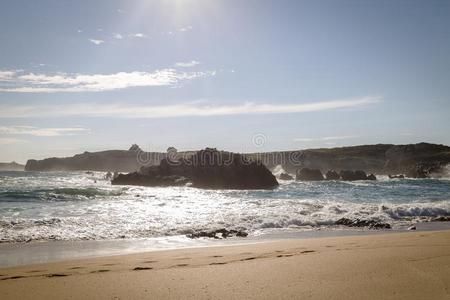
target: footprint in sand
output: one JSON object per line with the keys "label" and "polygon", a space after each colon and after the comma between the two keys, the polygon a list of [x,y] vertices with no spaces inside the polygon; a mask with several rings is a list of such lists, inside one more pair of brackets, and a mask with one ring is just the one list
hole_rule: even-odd
{"label": "footprint in sand", "polygon": [[150,267],[136,267],[132,270],[134,271],[149,270],[154,269]]}
{"label": "footprint in sand", "polygon": [[277,257],[280,257],[278,258],[283,257],[290,257],[294,255],[292,254],[280,254],[282,255],[277,255]]}
{"label": "footprint in sand", "polygon": [[49,278],[58,277],[64,277],[69,276],[68,274],[54,273],[52,274],[45,274],[44,276]]}
{"label": "footprint in sand", "polygon": [[101,269],[99,270],[92,271],[89,273],[101,273],[108,272],[111,270],[105,269]]}
{"label": "footprint in sand", "polygon": [[251,257],[247,258],[241,259],[241,261],[245,261],[257,259],[257,257]]}
{"label": "footprint in sand", "polygon": [[314,250],[304,250],[306,251],[301,251],[302,254],[309,253],[317,252]]}
{"label": "footprint in sand", "polygon": [[187,264],[179,264],[175,266],[179,267],[184,267],[189,265]]}
{"label": "footprint in sand", "polygon": [[10,276],[12,277],[8,277],[0,279],[1,280],[10,280],[14,279],[27,278],[24,276]]}

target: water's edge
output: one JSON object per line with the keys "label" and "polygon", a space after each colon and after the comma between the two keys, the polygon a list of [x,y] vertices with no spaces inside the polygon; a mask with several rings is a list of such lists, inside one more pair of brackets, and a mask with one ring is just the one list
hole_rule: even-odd
{"label": "water's edge", "polygon": [[[389,234],[405,232],[412,232],[404,229],[394,230],[341,229],[318,230],[314,229],[312,230],[279,230],[261,235],[257,236],[251,236],[247,238],[211,239],[190,239],[183,236],[177,236],[143,239],[105,240],[75,241],[46,241],[26,243],[10,243],[0,244],[0,268],[36,264],[81,259],[141,253],[146,252],[193,248],[228,246],[270,242],[273,241],[291,239],[304,239],[349,236],[359,236],[383,234]],[[416,224],[417,231],[427,231],[450,230],[450,222],[428,222]]]}

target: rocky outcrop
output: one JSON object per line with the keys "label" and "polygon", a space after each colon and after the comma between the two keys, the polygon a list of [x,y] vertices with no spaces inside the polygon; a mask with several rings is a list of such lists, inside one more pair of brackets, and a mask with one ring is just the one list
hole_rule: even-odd
{"label": "rocky outcrop", "polygon": [[243,155],[229,152],[220,151],[210,148],[204,150],[199,151],[187,158],[181,158],[177,160],[163,159],[158,166],[154,166],[144,167],[138,172],[120,175],[112,181],[112,184],[121,185],[164,186],[169,186],[184,185],[189,182],[193,187],[212,189],[273,189],[279,185],[275,177],[262,163],[249,159]]}
{"label": "rocky outcrop", "polygon": [[367,175],[364,171],[360,170],[353,171],[351,170],[343,170],[340,172],[340,176],[341,180],[346,181],[366,180],[368,180],[368,176]]}
{"label": "rocky outcrop", "polygon": [[375,220],[365,220],[357,219],[341,218],[334,223],[337,225],[341,225],[351,227],[367,227],[370,229],[391,229],[391,225],[387,223],[382,222]]}
{"label": "rocky outcrop", "polygon": [[0,163],[0,171],[24,171],[24,165],[19,164],[15,162],[10,162],[12,163]]}
{"label": "rocky outcrop", "polygon": [[220,229],[211,231],[204,231],[196,232],[189,234],[185,235],[191,239],[204,237],[218,239],[232,237],[247,237],[248,233],[244,231],[240,230],[232,230],[234,229],[228,230],[224,228]]}
{"label": "rocky outcrop", "polygon": [[369,174],[371,175],[368,175],[366,180],[370,180],[374,181],[377,180],[376,176],[373,174]]}
{"label": "rocky outcrop", "polygon": [[296,175],[296,180],[301,181],[320,181],[324,180],[324,178],[322,173],[319,169],[315,169],[303,168],[299,170]]}
{"label": "rocky outcrop", "polygon": [[282,173],[279,175],[279,179],[282,180],[293,180],[294,178],[294,177],[287,173]]}
{"label": "rocky outcrop", "polygon": [[325,176],[327,181],[328,180],[339,180],[340,178],[339,172],[338,174],[335,170],[329,170],[329,172],[328,170]]}
{"label": "rocky outcrop", "polygon": [[407,177],[414,178],[428,178],[433,176],[434,175],[438,177],[439,177],[440,173],[442,173],[443,167],[445,167],[445,165],[439,162],[430,162],[426,163],[418,163],[414,166],[410,168],[406,174]]}

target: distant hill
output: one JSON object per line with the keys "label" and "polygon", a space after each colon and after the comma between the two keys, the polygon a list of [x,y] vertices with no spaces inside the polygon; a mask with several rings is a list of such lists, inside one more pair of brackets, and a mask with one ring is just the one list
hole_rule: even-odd
{"label": "distant hill", "polygon": [[[313,149],[292,151],[257,153],[245,154],[252,158],[261,160],[270,170],[280,164],[288,173],[295,173],[297,169],[305,167],[321,169],[323,173],[330,169],[338,170],[351,169],[359,169],[372,173],[380,174],[405,173],[418,164],[445,164],[450,163],[450,147],[443,145],[424,143],[403,145],[381,144],[334,148]],[[144,152],[137,145],[133,145],[128,151],[122,150],[113,150],[98,152],[88,152],[65,158],[50,158],[42,160],[29,160],[24,168],[29,171],[70,171],[81,170],[129,172],[138,170],[143,165],[158,165],[160,160],[166,157],[168,153],[156,152]],[[194,152],[178,152],[176,156],[185,156]]]}
{"label": "distant hill", "polygon": [[0,171],[24,171],[25,166],[17,163],[16,162],[12,162],[10,163],[0,163]]}
{"label": "distant hill", "polygon": [[263,153],[256,153],[248,154],[253,158],[258,158],[266,164],[270,169],[280,164],[288,173],[295,173],[297,169],[305,167],[319,169],[323,172],[333,169],[338,170],[350,169],[351,170],[363,170],[367,172],[379,174],[386,174],[405,173],[418,164],[446,164],[450,163],[450,147],[444,145],[440,145],[427,143],[419,143],[417,144],[398,145],[388,144],[367,145],[333,148],[311,149],[304,150]]}

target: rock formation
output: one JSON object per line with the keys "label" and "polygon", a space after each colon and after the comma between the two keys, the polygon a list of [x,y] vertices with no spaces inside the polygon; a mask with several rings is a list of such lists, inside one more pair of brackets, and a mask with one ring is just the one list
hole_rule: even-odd
{"label": "rock formation", "polygon": [[339,172],[338,174],[335,170],[329,170],[329,172],[328,170],[325,176],[327,181],[328,180],[339,180],[340,178]]}
{"label": "rock formation", "polygon": [[274,175],[261,163],[257,161],[251,160],[242,155],[229,152],[220,151],[210,148],[206,148],[187,158],[181,158],[177,160],[163,159],[158,166],[154,166],[144,167],[138,172],[120,175],[112,181],[112,184],[123,185],[164,186],[171,186],[184,185],[189,182],[195,187],[213,189],[273,189],[279,185]]}
{"label": "rock formation", "polygon": [[391,229],[391,225],[390,224],[375,220],[368,220],[354,219],[354,220],[347,218],[341,218],[334,223],[337,225],[342,225],[350,227],[367,227],[370,229]]}
{"label": "rock formation", "polygon": [[294,178],[294,177],[287,173],[282,173],[279,175],[279,179],[282,180],[293,180]]}
{"label": "rock formation", "polygon": [[[297,170],[302,168],[317,169],[324,173],[328,170],[364,170],[369,173],[380,174],[406,174],[412,177],[435,176],[440,174],[446,165],[450,163],[450,147],[442,145],[419,143],[420,144],[399,145],[383,144],[324,149],[312,149],[306,150],[245,154],[246,157],[263,162],[268,168],[272,169],[278,166],[287,173],[295,174]],[[77,171],[81,170],[130,172],[139,170],[141,166],[156,165],[164,158],[176,159],[194,154],[194,152],[184,152],[170,151],[170,153],[146,152],[142,151],[137,145],[133,145],[129,151],[119,150],[114,150],[98,152],[88,152],[65,158],[52,158],[41,160],[29,160],[25,168],[30,171]]]}
{"label": "rock formation", "polygon": [[[376,178],[375,176],[372,173],[370,179],[364,171],[360,170],[353,171],[351,170],[343,170],[340,172],[340,176],[341,180],[346,181],[366,180],[376,180]],[[375,177],[375,179],[373,179],[374,177]]]}
{"label": "rock formation", "polygon": [[320,181],[324,180],[324,179],[323,175],[319,169],[315,169],[303,168],[299,170],[296,175],[296,180],[303,181]]}

